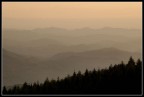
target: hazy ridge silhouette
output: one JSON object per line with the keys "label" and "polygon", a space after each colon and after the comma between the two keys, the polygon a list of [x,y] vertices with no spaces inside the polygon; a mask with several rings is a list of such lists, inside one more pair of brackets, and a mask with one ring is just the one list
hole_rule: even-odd
{"label": "hazy ridge silhouette", "polygon": [[14,86],[10,89],[3,87],[3,94],[21,94],[19,95],[24,94],[56,94],[54,95],[61,94],[105,94],[141,94],[142,90],[141,85],[142,85],[141,80],[141,74],[142,70],[141,69],[142,63],[140,59],[139,58],[136,62],[131,56],[129,60],[126,64],[122,62],[113,66],[109,66],[109,68],[107,69],[96,70],[94,69],[91,71],[86,70],[84,73],[81,73],[81,71],[75,72],[71,76],[69,75],[62,79],[58,78],[56,79],[58,80],[49,80],[48,78],[42,83],[37,82],[28,84],[27,82],[23,83],[23,85],[19,86]]}
{"label": "hazy ridge silhouette", "polygon": [[70,30],[62,28],[52,27],[48,28],[44,28],[29,30],[4,29],[3,28],[2,35],[3,57],[3,84],[9,86],[9,85],[20,84],[25,81],[30,82],[37,80],[43,82],[48,75],[50,79],[54,78],[55,80],[58,76],[62,78],[69,74],[73,73],[75,69],[76,70],[81,70],[81,72],[84,72],[86,68],[90,70],[94,68],[98,69],[99,68],[105,68],[112,64],[116,64],[123,60],[124,62],[127,61],[130,56],[132,56],[136,59],[141,58],[142,48],[141,43],[142,45],[142,35],[141,30],[135,29],[114,28],[110,27],[100,28],[102,29],[83,28]]}

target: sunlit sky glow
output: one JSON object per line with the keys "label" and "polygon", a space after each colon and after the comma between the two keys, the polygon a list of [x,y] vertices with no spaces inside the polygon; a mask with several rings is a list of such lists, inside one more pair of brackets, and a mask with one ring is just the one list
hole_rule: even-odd
{"label": "sunlit sky glow", "polygon": [[2,20],[3,20],[2,24],[3,28],[11,28],[24,29],[41,28],[55,26],[53,27],[73,28],[90,27],[95,28],[99,28],[107,26],[113,27],[132,28],[136,28],[141,29],[142,23],[142,2],[2,2]]}

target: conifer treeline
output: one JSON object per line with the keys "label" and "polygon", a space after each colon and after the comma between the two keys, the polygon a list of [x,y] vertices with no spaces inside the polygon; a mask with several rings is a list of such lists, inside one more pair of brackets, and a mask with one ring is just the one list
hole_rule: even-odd
{"label": "conifer treeline", "polygon": [[22,86],[23,87],[15,86],[11,89],[6,89],[5,85],[3,88],[3,94],[141,94],[141,81],[142,75],[141,77],[142,67],[142,63],[140,59],[139,59],[135,62],[131,56],[127,64],[125,64],[122,62],[119,64],[115,64],[114,66],[110,65],[108,69],[95,70],[89,71],[86,69],[85,73],[81,74],[80,70],[78,73],[74,72],[72,76],[68,76],[63,79],[51,80],[51,82],[48,78],[43,82],[45,83],[38,83],[29,84],[25,82]]}

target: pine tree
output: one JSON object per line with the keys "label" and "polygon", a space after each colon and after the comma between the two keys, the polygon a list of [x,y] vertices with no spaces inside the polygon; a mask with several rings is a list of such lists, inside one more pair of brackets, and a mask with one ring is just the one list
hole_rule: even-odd
{"label": "pine tree", "polygon": [[3,88],[3,92],[1,93],[6,94],[7,94],[7,90],[5,86]]}
{"label": "pine tree", "polygon": [[89,71],[88,73],[88,69],[86,69],[85,74],[86,77],[88,77]]}
{"label": "pine tree", "polygon": [[140,67],[141,67],[142,62],[141,61],[139,58],[136,63],[137,66]]}
{"label": "pine tree", "polygon": [[133,58],[131,57],[133,56],[131,56],[128,62],[128,66],[134,66],[135,64],[135,62]]}

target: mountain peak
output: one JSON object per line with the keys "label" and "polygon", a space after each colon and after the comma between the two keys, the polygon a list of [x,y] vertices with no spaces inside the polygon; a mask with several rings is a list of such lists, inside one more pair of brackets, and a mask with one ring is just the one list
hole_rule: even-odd
{"label": "mountain peak", "polygon": [[112,29],[114,27],[107,26],[105,27],[101,28],[103,29]]}
{"label": "mountain peak", "polygon": [[100,50],[120,50],[120,49],[112,47],[107,47],[109,48],[103,48]]}
{"label": "mountain peak", "polygon": [[84,27],[82,28],[78,28],[74,30],[81,31],[93,31],[95,29],[88,27]]}

